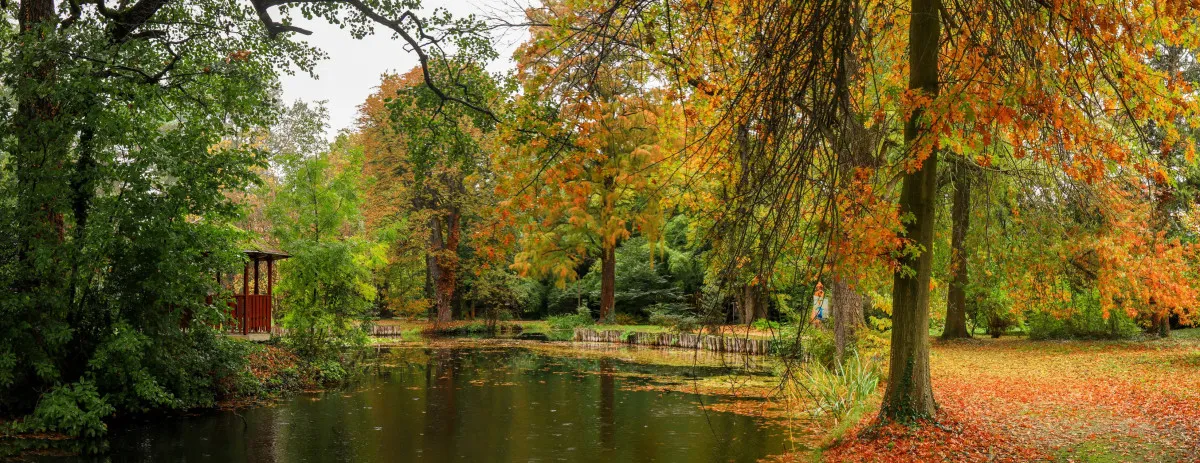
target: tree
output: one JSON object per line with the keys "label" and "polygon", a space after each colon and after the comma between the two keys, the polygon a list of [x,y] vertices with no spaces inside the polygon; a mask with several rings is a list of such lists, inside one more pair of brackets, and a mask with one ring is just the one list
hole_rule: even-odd
{"label": "tree", "polygon": [[273,223],[273,231],[285,251],[293,257],[281,262],[278,290],[283,324],[299,353],[308,359],[324,359],[339,351],[344,342],[365,342],[365,334],[360,323],[367,318],[375,293],[370,272],[382,262],[383,247],[367,239],[362,228],[361,205],[361,176],[363,157],[361,150],[351,146],[345,135],[336,142],[331,150],[315,153],[285,153],[281,157],[282,182],[268,213]]}
{"label": "tree", "polygon": [[964,161],[954,163],[951,171],[953,178],[953,197],[951,209],[951,223],[952,227],[949,294],[947,299],[946,322],[941,338],[945,340],[972,337],[966,326],[966,291],[969,281],[966,239],[970,225],[972,180],[974,173],[971,166]]}
{"label": "tree", "polygon": [[[910,218],[904,225],[904,236],[911,241],[902,257],[893,282],[893,322],[888,380],[880,415],[882,419],[908,421],[913,419],[932,418],[936,412],[930,377],[928,336],[930,284],[937,178],[937,141],[930,135],[930,121],[921,107],[912,109],[905,126],[905,142],[910,153],[909,172],[904,176],[899,200],[901,214]],[[912,0],[909,24],[909,88],[916,91],[915,98],[933,99],[938,93],[941,20],[940,2],[936,0]]]}
{"label": "tree", "polygon": [[[421,80],[421,69],[417,68],[402,76],[385,77],[380,94],[372,96],[364,108],[360,128],[374,165],[382,165],[378,185],[391,191],[391,197],[383,200],[405,214],[410,220],[424,225],[416,229],[426,237],[427,278],[432,294],[438,322],[451,321],[462,268],[462,248],[465,242],[464,224],[475,212],[478,200],[486,198],[487,173],[487,154],[483,140],[495,127],[493,116],[456,103],[446,103]],[[446,60],[436,72],[456,75],[460,85],[455,91],[473,95],[480,101],[496,102],[497,84],[477,63],[490,55],[475,58]],[[380,101],[386,102],[386,107],[375,104]],[[393,94],[387,97],[383,92],[390,90]],[[390,158],[394,163],[380,164]]]}
{"label": "tree", "polygon": [[[321,52],[287,38],[305,31],[289,23],[294,10],[349,27],[356,38],[372,32],[373,25],[385,26],[413,46],[423,63],[447,40],[466,46],[478,38],[477,24],[440,14],[425,20],[408,9],[416,2],[332,1],[305,2],[263,1],[239,2],[156,0],[117,3],[41,0],[24,0],[3,8],[0,37],[12,50],[0,56],[0,79],[13,104],[0,107],[0,233],[5,241],[0,254],[0,408],[4,413],[27,413],[46,395],[73,400],[77,407],[127,411],[207,405],[215,398],[217,381],[236,354],[224,348],[211,327],[219,323],[225,309],[203,304],[203,295],[220,291],[212,276],[238,262],[238,208],[228,194],[246,189],[265,164],[260,148],[241,139],[273,122],[276,72],[292,67],[308,72]],[[71,432],[103,433],[98,418]],[[446,38],[416,40],[442,28],[455,28]],[[47,422],[44,428],[52,430],[61,422]],[[181,331],[181,319],[194,321]]]}
{"label": "tree", "polygon": [[[1175,268],[1185,247],[1153,240],[1154,233],[1133,223],[1146,214],[1147,183],[1172,184],[1152,154],[1158,148],[1192,150],[1175,130],[1164,129],[1161,141],[1147,138],[1147,126],[1174,127],[1177,121],[1194,118],[1197,99],[1180,80],[1151,66],[1151,58],[1163,52],[1160,43],[1191,44],[1195,34],[1177,20],[1193,12],[1190,7],[1168,0],[1132,9],[1102,3],[962,2],[956,4],[919,0],[908,5],[886,2],[859,9],[850,1],[813,5],[744,4],[670,8],[672,16],[651,16],[672,26],[658,58],[671,68],[675,90],[716,107],[717,121],[706,133],[725,154],[723,168],[733,170],[732,196],[714,230],[725,242],[731,267],[753,262],[769,271],[790,253],[811,268],[824,268],[824,253],[835,240],[818,237],[837,227],[827,226],[842,187],[826,183],[845,150],[835,150],[823,130],[852,134],[852,126],[838,123],[847,115],[859,114],[875,121],[887,121],[889,112],[905,119],[904,149],[888,160],[904,172],[898,199],[906,244],[898,255],[893,281],[893,350],[888,393],[880,416],[886,420],[934,417],[935,408],[928,380],[929,293],[938,158],[954,155],[984,167],[1030,159],[1035,166],[1080,183],[1103,198],[1104,238],[1089,244],[1095,284],[1107,309],[1121,303],[1134,312],[1150,304],[1180,310],[1179,294],[1189,297],[1187,278],[1167,277],[1158,269]],[[632,26],[611,28],[607,19],[590,23],[597,37],[582,42],[636,44],[657,3],[646,0],[605,11]],[[877,89],[884,99],[860,101],[859,112],[842,102],[863,87]],[[756,138],[748,153],[727,148],[749,127]],[[855,78],[850,61],[872,70],[868,78]],[[880,197],[890,198],[891,184],[883,182]],[[894,25],[908,25],[909,37],[901,37]],[[697,42],[715,43],[712,48],[688,49]],[[1138,303],[1130,305],[1121,292],[1134,295]],[[908,73],[908,90],[896,84]],[[889,171],[869,178],[890,178]],[[909,67],[897,61],[907,54]]]}
{"label": "tree", "polygon": [[617,246],[636,232],[655,239],[664,222],[661,205],[666,183],[659,173],[668,154],[677,146],[672,130],[678,122],[661,93],[647,88],[651,70],[639,53],[595,54],[587,45],[570,41],[574,25],[605,17],[585,18],[576,16],[590,14],[583,4],[557,1],[531,14],[533,37],[518,50],[518,81],[523,88],[515,110],[518,127],[509,135],[518,148],[508,152],[499,165],[502,170],[515,172],[503,190],[507,196],[505,204],[522,222],[519,233],[521,251],[516,254],[514,266],[521,274],[550,275],[562,282],[579,278],[582,265],[594,252],[599,254],[601,279],[599,318],[611,321],[615,309]]}
{"label": "tree", "polygon": [[[96,12],[61,18],[50,0],[19,3],[20,31],[10,31],[6,8],[1,40],[15,48],[0,57],[0,75],[15,104],[0,108],[0,165],[11,182],[0,185],[0,226],[5,242],[0,255],[0,339],[0,409],[10,414],[36,413],[40,397],[67,395],[79,409],[108,407],[119,412],[208,405],[214,400],[220,375],[231,373],[211,327],[220,321],[224,311],[204,304],[204,295],[217,291],[213,275],[237,261],[237,231],[230,226],[239,211],[224,193],[250,184],[263,159],[254,148],[227,142],[239,134],[270,123],[274,106],[260,104],[270,95],[274,77],[268,63],[277,60],[307,60],[311,51],[273,47],[258,33],[258,23],[231,13],[228,34],[212,35],[204,25],[218,13],[175,6],[158,10],[154,29],[175,39],[150,36],[131,37],[125,27]],[[103,433],[102,423],[89,421],[86,429],[73,428],[72,432]],[[53,430],[63,423],[49,416],[40,426]],[[187,45],[166,44],[187,38]]]}

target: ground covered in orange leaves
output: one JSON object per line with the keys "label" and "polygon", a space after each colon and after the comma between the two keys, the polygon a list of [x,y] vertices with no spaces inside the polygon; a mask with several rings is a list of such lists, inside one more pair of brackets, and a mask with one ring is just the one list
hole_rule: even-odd
{"label": "ground covered in orange leaves", "polygon": [[[895,461],[996,461],[1157,462],[1200,461],[1200,339],[1177,339],[1139,342],[1034,342],[1022,339],[992,339],[933,344],[932,361],[934,394],[941,407],[938,426],[909,427],[896,424],[881,428],[871,425],[872,415],[821,456],[823,461],[840,462]],[[1196,333],[1180,332],[1184,338]]]}

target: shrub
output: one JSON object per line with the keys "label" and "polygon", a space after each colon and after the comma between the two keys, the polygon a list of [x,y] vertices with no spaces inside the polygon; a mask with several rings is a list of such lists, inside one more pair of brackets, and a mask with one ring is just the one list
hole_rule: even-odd
{"label": "shrub", "polygon": [[635,325],[640,324],[640,320],[635,316],[630,314],[624,313],[617,313],[614,317],[614,323],[620,325]]}
{"label": "shrub", "polygon": [[772,350],[774,354],[786,360],[802,360],[804,352],[802,343],[798,342],[797,333],[801,325],[786,325],[781,330],[776,341],[772,342]]}
{"label": "shrub", "polygon": [[74,437],[99,437],[105,435],[107,428],[103,420],[115,412],[115,408],[102,398],[94,384],[86,380],[82,380],[76,383],[56,387],[43,396],[32,414],[20,425],[18,430],[28,432],[58,432]]}
{"label": "shrub", "polygon": [[650,323],[655,325],[664,327],[679,332],[690,332],[699,328],[700,324],[700,319],[693,314],[688,306],[684,304],[655,304],[648,309]]}
{"label": "shrub", "polygon": [[998,311],[992,311],[987,314],[987,333],[993,338],[998,338],[1010,329],[1017,325],[1016,317],[1009,313]]}
{"label": "shrub", "polygon": [[832,330],[821,328],[811,328],[805,331],[804,359],[808,363],[813,363],[821,365],[828,368],[832,368],[836,363],[836,347],[834,334]]}
{"label": "shrub", "polygon": [[592,326],[595,322],[591,315],[590,310],[585,307],[579,307],[575,314],[551,316],[547,318],[547,323],[552,330],[556,330],[573,331],[576,327]]}
{"label": "shrub", "polygon": [[1140,330],[1135,321],[1121,310],[1112,310],[1107,315],[1101,305],[1101,296],[1097,290],[1072,291],[1070,301],[1058,307],[1054,312],[1040,311],[1032,311],[1025,316],[1030,338],[1035,340],[1050,339],[1125,339],[1137,336]]}
{"label": "shrub", "polygon": [[945,318],[931,318],[930,320],[929,329],[934,332],[943,332],[945,328]]}
{"label": "shrub", "polygon": [[1126,339],[1134,337],[1138,334],[1139,330],[1135,321],[1122,312],[1114,310],[1106,320],[1102,311],[1099,307],[1086,307],[1081,310],[1065,317],[1060,318],[1048,313],[1038,312],[1030,314],[1027,319],[1030,339],[1036,340],[1059,339]]}

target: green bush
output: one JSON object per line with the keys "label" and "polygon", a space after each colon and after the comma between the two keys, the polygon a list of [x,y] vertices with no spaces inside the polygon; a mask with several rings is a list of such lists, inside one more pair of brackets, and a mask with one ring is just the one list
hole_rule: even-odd
{"label": "green bush", "polygon": [[589,310],[584,307],[580,307],[575,314],[551,316],[547,318],[547,323],[553,331],[572,331],[578,327],[590,326],[595,323]]}
{"label": "green bush", "polygon": [[691,308],[684,304],[672,303],[674,304],[656,304],[648,308],[649,318],[650,324],[664,327],[679,332],[691,332],[699,328],[700,324],[699,318],[692,314]]}
{"label": "green bush", "polygon": [[[836,348],[833,330],[813,326],[793,325],[783,325],[777,341],[772,343],[774,353],[782,359],[821,364],[826,367],[833,367],[836,362]],[[797,331],[802,329],[802,336],[797,337]]]}
{"label": "green bush", "polygon": [[1136,337],[1140,331],[1135,321],[1120,309],[1112,310],[1106,315],[1101,305],[1101,297],[1096,289],[1081,291],[1074,291],[1069,301],[1056,309],[1055,314],[1042,311],[1032,311],[1026,314],[1026,323],[1030,338],[1035,340],[1056,339],[1126,339]]}
{"label": "green bush", "polygon": [[85,379],[77,383],[56,387],[44,395],[31,415],[26,418],[19,427],[19,431],[32,432],[58,432],[74,437],[99,437],[105,435],[107,428],[103,420],[115,412],[115,408],[102,398],[94,385]]}
{"label": "green bush", "polygon": [[636,325],[641,323],[641,320],[637,317],[631,314],[623,313],[616,313],[614,316],[614,323],[620,325]]}
{"label": "green bush", "polygon": [[832,330],[821,328],[811,328],[805,331],[804,359],[807,363],[814,364],[818,364],[831,369],[836,363],[836,350],[835,337]]}
{"label": "green bush", "polygon": [[993,338],[999,338],[1012,328],[1018,325],[1016,317],[1012,313],[1001,311],[993,311],[986,314],[986,332]]}
{"label": "green bush", "polygon": [[1135,321],[1122,312],[1113,310],[1106,320],[1100,307],[1088,307],[1068,316],[1060,318],[1048,313],[1038,312],[1030,314],[1027,318],[1027,325],[1030,339],[1037,340],[1064,339],[1128,339],[1137,336],[1139,329]]}

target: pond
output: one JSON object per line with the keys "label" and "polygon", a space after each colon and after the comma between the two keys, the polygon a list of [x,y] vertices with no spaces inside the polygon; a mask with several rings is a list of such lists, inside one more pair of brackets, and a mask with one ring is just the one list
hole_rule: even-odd
{"label": "pond", "polygon": [[[562,356],[535,349],[512,346],[487,348],[399,348],[382,354],[379,368],[354,391],[301,394],[274,405],[120,424],[109,431],[110,458],[115,461],[218,461],[222,462],[379,461],[520,461],[625,462],[644,461],[752,461],[785,451],[785,428],[750,416],[707,410],[700,405],[718,400],[713,396],[639,388],[663,376],[726,374],[726,368],[646,365],[607,357],[589,358]],[[47,459],[51,461],[95,461],[78,457]]]}

